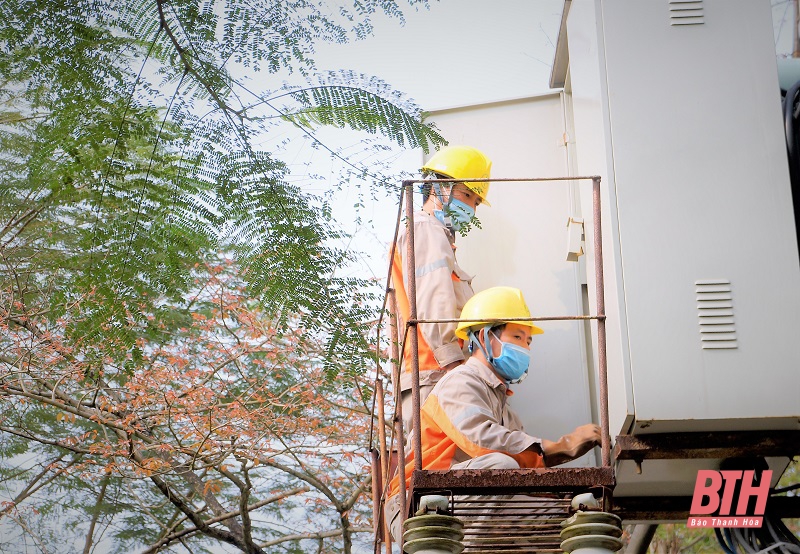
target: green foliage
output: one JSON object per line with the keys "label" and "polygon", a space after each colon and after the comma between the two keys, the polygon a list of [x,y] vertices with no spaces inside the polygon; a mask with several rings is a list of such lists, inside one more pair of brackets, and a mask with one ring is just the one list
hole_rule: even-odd
{"label": "green foliage", "polygon": [[[248,447],[272,453],[277,440],[281,467],[252,469],[252,478],[275,485],[270,491],[314,481],[324,520],[335,526],[360,511],[336,499],[340,489],[357,496],[363,489],[353,457],[353,442],[363,434],[352,430],[362,419],[332,425],[328,395],[359,411],[367,393],[351,384],[366,369],[370,355],[365,332],[378,306],[367,283],[341,271],[353,259],[323,197],[296,182],[263,137],[298,129],[320,148],[342,157],[315,139],[316,126],[325,125],[381,136],[401,146],[429,149],[444,142],[418,108],[378,80],[345,72],[316,75],[312,57],[316,40],[341,41],[371,33],[370,16],[381,12],[402,20],[399,4],[392,0],[360,0],[329,14],[325,2],[298,0],[281,2],[145,0],[123,3],[102,0],[0,2],[0,215],[0,476],[8,485],[0,523],[13,521],[33,549],[60,543],[60,533],[85,533],[90,519],[124,552],[154,543],[187,521],[173,501],[179,496],[205,517],[248,496],[218,460],[228,456],[256,455],[235,443],[247,434]],[[226,256],[236,271],[237,299],[204,295]],[[247,549],[240,530],[219,526],[201,531],[213,540],[192,542],[192,551],[202,551],[216,540]],[[242,338],[261,324],[243,314],[258,313],[272,328],[258,331],[288,352],[280,354]],[[194,388],[214,399],[189,406],[183,420],[167,398]],[[372,194],[384,193],[386,179],[374,169],[348,160],[351,174],[368,181]],[[275,520],[264,528],[262,540],[282,538],[280,509],[268,507]],[[349,535],[325,541],[328,551],[349,550]],[[139,407],[143,375],[157,380],[148,384],[149,404]],[[246,82],[259,69],[276,79],[274,84]],[[295,74],[303,76],[303,87],[277,81]],[[319,460],[320,450],[335,452],[343,461]],[[22,495],[29,484],[42,487],[43,495]],[[314,368],[314,374],[292,373],[286,367]],[[170,454],[144,456],[156,444]],[[184,441],[203,430],[203,441]],[[308,499],[286,502],[299,509]],[[410,0],[405,4],[425,6],[426,0]]]}
{"label": "green foliage", "polygon": [[395,141],[402,146],[431,150],[433,145],[440,144],[440,138],[433,127],[419,126],[417,114],[410,114],[399,105],[395,103],[401,100],[398,94],[382,81],[348,71],[330,72],[322,78],[322,84],[289,92],[290,96],[301,104],[302,109],[294,113],[284,115],[285,119],[310,127],[314,124],[348,127],[374,134],[379,133]]}
{"label": "green foliage", "polygon": [[[363,281],[334,277],[336,269],[351,261],[349,252],[332,247],[339,235],[320,206],[321,200],[286,182],[286,167],[270,153],[256,148],[253,139],[282,121],[305,127],[322,124],[381,134],[402,145],[427,149],[443,141],[433,128],[420,123],[421,113],[380,81],[345,73],[320,76],[315,87],[253,93],[237,84],[228,67],[232,61],[257,70],[265,60],[270,72],[299,68],[305,74],[314,68],[310,57],[315,39],[344,41],[350,21],[363,31],[364,17],[378,10],[401,17],[396,2],[358,2],[354,13],[325,14],[314,2],[275,3],[257,9],[245,2],[227,1],[222,18],[213,3],[154,0],[119,5],[109,2],[21,2],[18,6],[4,5],[2,15],[9,24],[0,33],[4,49],[0,70],[5,90],[0,120],[1,169],[4,175],[0,209],[6,215],[0,237],[4,245],[5,276],[18,282],[15,292],[29,306],[38,300],[51,317],[61,317],[69,305],[82,307],[72,315],[74,337],[106,342],[110,333],[122,356],[137,340],[128,330],[138,311],[155,309],[154,302],[163,295],[175,301],[187,292],[194,264],[223,247],[238,256],[246,268],[252,292],[279,314],[302,314],[304,325],[328,342],[330,355],[350,360],[354,372],[364,368],[359,356],[366,348],[360,323],[368,319],[371,299],[363,296]],[[279,118],[249,116],[254,106],[265,107]],[[245,92],[254,98],[249,105],[240,101]],[[161,77],[160,83],[150,83],[148,76]]]}

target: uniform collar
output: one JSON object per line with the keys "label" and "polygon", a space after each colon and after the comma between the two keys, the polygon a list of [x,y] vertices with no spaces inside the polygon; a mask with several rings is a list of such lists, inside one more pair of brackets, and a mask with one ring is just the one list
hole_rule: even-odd
{"label": "uniform collar", "polygon": [[445,233],[454,250],[456,249],[455,242],[455,237],[453,232],[438,219],[434,216],[421,209],[414,213],[415,221],[422,221],[423,219],[427,220],[431,224],[437,226]]}
{"label": "uniform collar", "polygon": [[438,219],[434,215],[430,214],[422,209],[420,209],[414,213],[414,219],[421,218],[425,218],[433,221],[437,224],[444,228],[446,228],[444,224]]}
{"label": "uniform collar", "polygon": [[504,394],[508,395],[513,394],[505,383],[488,367],[483,363],[474,357],[470,357],[464,364],[476,372],[479,377],[490,387],[494,389],[500,389]]}

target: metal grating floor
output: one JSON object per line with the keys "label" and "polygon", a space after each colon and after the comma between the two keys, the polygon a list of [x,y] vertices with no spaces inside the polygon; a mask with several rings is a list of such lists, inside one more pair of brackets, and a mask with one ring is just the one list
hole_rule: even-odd
{"label": "metal grating floor", "polygon": [[464,554],[511,554],[534,553],[561,553],[560,523],[569,516],[570,499],[551,495],[541,496],[514,495],[516,496],[457,496],[451,499],[453,514],[464,522]]}

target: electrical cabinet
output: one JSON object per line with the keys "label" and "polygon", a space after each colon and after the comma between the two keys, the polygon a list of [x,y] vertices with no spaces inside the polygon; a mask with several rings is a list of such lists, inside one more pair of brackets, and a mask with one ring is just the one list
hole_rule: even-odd
{"label": "electrical cabinet", "polygon": [[615,398],[616,430],[630,433],[798,428],[800,407],[800,274],[773,42],[770,3],[765,0],[674,2],[643,2],[632,0],[572,1],[566,20],[566,38],[569,54],[569,96],[574,112],[578,172],[602,171],[610,274],[606,303],[615,307],[612,372],[621,372],[630,396]]}
{"label": "electrical cabinet", "polygon": [[[693,0],[689,1],[577,0],[567,3],[553,79],[563,83],[573,118],[578,173],[600,172],[603,177],[604,233],[606,240],[606,304],[608,308],[611,434],[799,429],[800,413],[800,274],[769,4],[768,0]],[[642,477],[623,462],[618,469],[618,494],[675,493],[676,485],[690,491],[698,466],[676,461],[651,462]],[[583,190],[582,201],[585,213],[591,197]]]}

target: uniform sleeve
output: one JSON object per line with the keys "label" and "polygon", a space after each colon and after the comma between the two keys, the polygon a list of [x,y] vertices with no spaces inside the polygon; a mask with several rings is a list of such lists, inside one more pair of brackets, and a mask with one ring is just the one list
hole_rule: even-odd
{"label": "uniform sleeve", "polygon": [[[455,265],[455,256],[451,245],[443,229],[423,219],[415,221],[415,265],[417,313],[419,319],[452,319],[458,316],[459,309],[453,276]],[[419,325],[421,334],[431,349],[436,360],[440,367],[464,360],[464,355],[455,335],[456,323],[424,323]],[[405,243],[407,236],[404,232],[398,241],[403,262],[403,272],[404,284],[408,292],[408,276],[405,270],[406,250]]]}
{"label": "uniform sleeve", "polygon": [[[507,454],[513,458],[523,467],[543,467],[542,457],[527,448],[535,444],[541,445],[540,439],[527,434],[519,428],[515,429],[507,427],[500,420],[502,409],[494,391],[482,380],[474,376],[450,372],[437,386],[423,407],[436,424],[464,453],[473,458],[495,452]],[[445,390],[447,394],[438,394],[439,390]]]}

